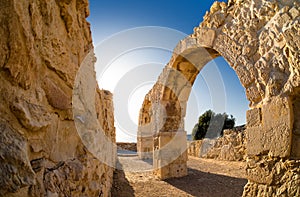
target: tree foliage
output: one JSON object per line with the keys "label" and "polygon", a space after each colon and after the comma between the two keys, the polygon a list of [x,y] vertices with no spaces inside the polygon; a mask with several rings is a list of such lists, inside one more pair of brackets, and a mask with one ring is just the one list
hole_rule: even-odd
{"label": "tree foliage", "polygon": [[225,113],[221,114],[221,113],[216,114],[211,110],[209,110],[205,112],[199,117],[198,122],[194,127],[192,133],[193,140],[199,140],[205,138],[214,138],[218,137],[223,134],[223,130],[226,129],[231,129],[234,127],[235,123],[235,119],[231,114],[229,117],[229,115]]}

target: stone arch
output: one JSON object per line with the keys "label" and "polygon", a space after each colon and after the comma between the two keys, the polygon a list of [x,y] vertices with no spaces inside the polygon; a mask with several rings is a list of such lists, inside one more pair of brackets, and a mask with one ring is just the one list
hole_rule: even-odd
{"label": "stone arch", "polygon": [[[253,195],[260,193],[285,194],[292,196],[300,193],[299,182],[293,182],[291,178],[285,181],[282,177],[287,173],[294,177],[299,176],[300,156],[299,142],[300,137],[298,112],[300,107],[299,100],[300,74],[300,54],[299,50],[300,44],[300,2],[284,0],[262,1],[252,0],[234,0],[227,3],[215,2],[205,16],[200,26],[195,28],[193,34],[181,41],[175,49],[171,59],[162,72],[152,90],[145,97],[150,100],[152,104],[147,113],[151,114],[151,127],[146,131],[152,133],[154,146],[156,143],[158,148],[153,151],[154,166],[157,167],[156,174],[162,179],[187,175],[186,164],[186,153],[183,146],[186,139],[184,128],[184,120],[187,102],[191,88],[200,70],[211,60],[218,56],[223,56],[235,71],[246,91],[246,95],[250,103],[250,109],[247,113],[247,154],[248,158],[247,173],[249,181],[245,188],[244,196]],[[282,185],[287,187],[288,182],[295,189],[281,191]],[[174,159],[171,155],[175,149],[182,151]],[[275,173],[275,166],[282,170],[280,174]],[[290,162],[294,164],[286,168],[282,167]],[[144,102],[141,111],[146,107]],[[139,127],[143,126],[142,122]]]}
{"label": "stone arch", "polygon": [[139,151],[139,157],[142,159],[147,159],[152,158],[153,140],[152,134],[151,131],[151,120],[152,104],[150,99],[146,97],[143,103],[143,107],[140,111],[139,118],[139,124],[137,136],[137,148]]}

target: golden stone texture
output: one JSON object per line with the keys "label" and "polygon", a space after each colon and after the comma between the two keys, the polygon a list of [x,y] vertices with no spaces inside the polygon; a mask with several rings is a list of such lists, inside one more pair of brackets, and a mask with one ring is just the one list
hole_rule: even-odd
{"label": "golden stone texture", "polygon": [[[98,160],[83,144],[77,132],[74,122],[72,108],[72,95],[77,72],[84,58],[93,49],[89,24],[86,20],[89,14],[87,0],[28,0],[24,1],[14,0],[1,0],[0,9],[0,101],[0,196],[109,196],[113,173],[113,167],[105,164]],[[115,136],[113,119],[112,96],[104,91],[97,90],[94,100],[99,121],[108,137],[114,142]],[[115,157],[109,147],[102,146],[102,151],[109,157]]]}
{"label": "golden stone texture", "polygon": [[[147,108],[145,102],[141,108],[139,128],[143,128],[144,124],[143,120],[147,115],[147,124],[155,126],[145,128],[142,132],[152,133],[153,138],[147,138],[154,141],[154,146],[161,133],[175,132],[184,130],[184,120],[186,104],[192,86],[200,70],[211,60],[218,56],[222,56],[236,72],[250,102],[250,109],[247,113],[246,150],[249,160],[247,170],[249,182],[245,187],[244,196],[300,196],[299,171],[298,165],[300,158],[299,139],[299,114],[300,58],[299,54],[300,42],[300,5],[299,1],[276,0],[272,1],[266,0],[233,0],[226,3],[215,2],[209,12],[207,12],[202,23],[194,29],[194,33],[181,41],[175,49],[172,58],[160,75],[157,82],[147,95]],[[176,166],[172,169],[164,167],[159,173],[170,176],[163,178],[177,177]],[[181,111],[177,111],[178,107],[169,111],[168,106],[175,106],[174,103],[179,103]],[[158,158],[154,154],[154,164]],[[158,150],[164,148],[158,146]],[[139,147],[143,148],[142,142]]]}

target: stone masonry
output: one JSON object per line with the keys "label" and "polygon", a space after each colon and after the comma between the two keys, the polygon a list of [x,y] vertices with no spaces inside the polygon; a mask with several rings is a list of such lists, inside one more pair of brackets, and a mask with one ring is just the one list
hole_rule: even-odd
{"label": "stone masonry", "polygon": [[205,139],[194,141],[188,142],[188,155],[196,157],[213,159],[231,161],[246,161],[246,141],[245,134],[244,130],[240,131],[230,130],[224,130],[224,135],[218,138],[214,139]]}
{"label": "stone masonry", "polygon": [[[92,53],[93,49],[89,24],[86,20],[89,14],[88,0],[1,0],[0,5],[0,121],[0,196],[109,196],[112,183],[113,167],[101,161],[86,147],[77,131],[72,108],[76,107],[72,100],[76,77],[80,66],[87,54]],[[95,101],[89,105],[94,105],[95,111],[93,115],[102,127],[103,132],[113,143],[115,139],[115,131],[113,119],[112,96],[109,92],[95,88],[92,97]],[[112,147],[98,142],[102,152],[114,161],[115,151]],[[90,65],[90,70],[86,75],[96,83],[93,65]],[[94,126],[89,122],[90,130],[96,131]],[[86,111],[86,106],[82,105],[81,111]],[[75,88],[83,88],[79,86]]]}
{"label": "stone masonry", "polygon": [[[292,0],[230,0],[226,3],[215,2],[205,16],[200,26],[194,29],[194,33],[183,40],[178,44],[170,61],[165,67],[151,91],[147,94],[140,112],[139,123],[139,137],[143,138],[144,134],[153,141],[153,161],[157,168],[155,171],[161,179],[186,175],[186,170],[182,169],[186,166],[186,149],[184,125],[184,120],[187,102],[191,88],[200,70],[210,61],[216,57],[221,56],[225,58],[229,64],[235,71],[246,91],[246,95],[250,103],[250,109],[247,113],[247,170],[248,182],[244,190],[244,196],[300,196],[300,190],[300,122],[299,118],[300,78],[300,2]],[[143,151],[143,144],[139,144],[138,149],[141,155]]]}

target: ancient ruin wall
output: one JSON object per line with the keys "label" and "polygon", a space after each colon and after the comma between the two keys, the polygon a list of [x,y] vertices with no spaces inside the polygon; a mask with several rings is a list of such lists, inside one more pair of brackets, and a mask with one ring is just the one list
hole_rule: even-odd
{"label": "ancient ruin wall", "polygon": [[204,158],[221,160],[232,161],[246,161],[246,145],[245,132],[244,130],[240,131],[230,130],[224,130],[224,135],[216,139],[210,139],[206,138],[201,140],[192,141],[188,142],[188,155],[190,156]]}
{"label": "ancient ruin wall", "polygon": [[132,143],[128,142],[129,143],[125,142],[117,142],[117,150],[126,150],[136,152],[137,150],[137,145],[136,143]]}
{"label": "ancient ruin wall", "polygon": [[[108,196],[112,182],[113,168],[101,162],[91,154],[83,144],[77,132],[74,122],[72,108],[72,93],[77,72],[85,56],[93,49],[89,24],[86,20],[89,14],[88,0],[28,0],[24,1],[14,0],[1,0],[0,7],[0,124],[0,195],[23,196]],[[112,106],[112,95],[105,91],[97,90],[95,96],[98,119],[108,137],[113,141],[115,140]],[[114,151],[102,144],[104,154],[110,157],[114,157]],[[89,77],[94,77],[95,73],[91,72]]]}
{"label": "ancient ruin wall", "polygon": [[[197,75],[207,62],[218,56],[223,56],[235,71],[246,91],[246,95],[250,103],[250,109],[247,113],[247,173],[249,182],[245,188],[244,196],[270,196],[274,195],[297,196],[300,192],[299,168],[300,164],[299,139],[299,122],[298,113],[299,109],[300,63],[299,49],[300,45],[300,2],[289,0],[231,0],[227,3],[214,3],[201,24],[194,29],[194,34],[181,41],[175,50],[172,58],[161,74],[157,82],[147,96],[140,113],[140,125],[141,137],[145,127],[150,124],[150,132],[154,137],[154,141],[162,141],[166,133],[178,132],[184,130],[185,107],[194,81]],[[164,174],[165,178],[177,176],[176,170],[183,161],[183,157],[164,168],[159,173]],[[154,160],[160,162],[166,159],[157,155]],[[143,118],[150,115],[150,119],[144,125]],[[158,149],[164,148],[158,144]],[[150,101],[151,107],[147,106]]]}

